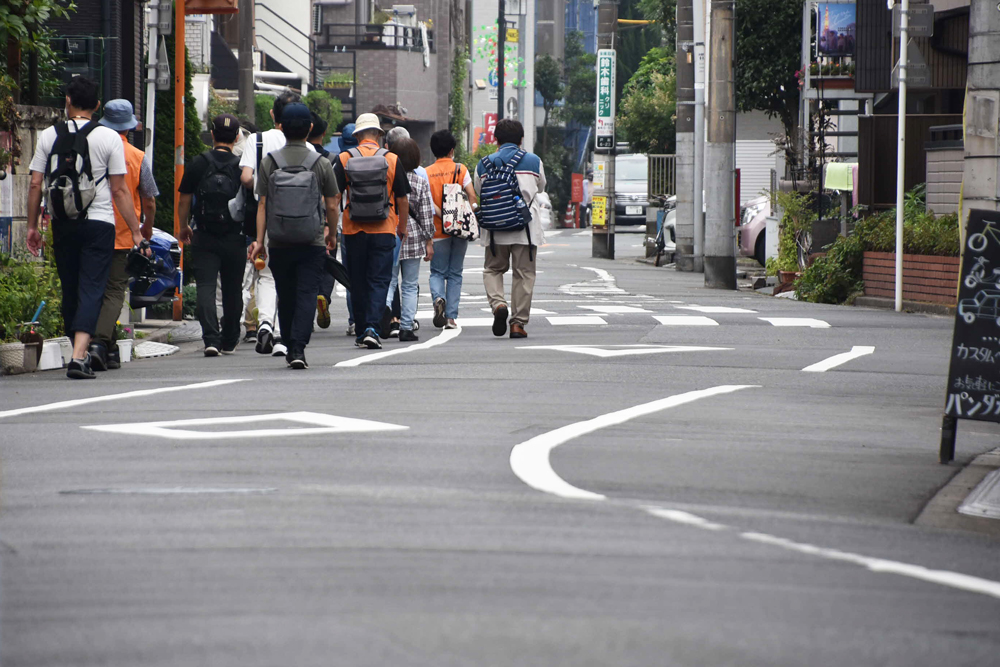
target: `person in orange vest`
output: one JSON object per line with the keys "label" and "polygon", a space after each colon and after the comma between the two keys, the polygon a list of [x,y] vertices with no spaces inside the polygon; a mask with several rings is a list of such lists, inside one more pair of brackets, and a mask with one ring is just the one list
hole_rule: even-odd
{"label": "person in orange vest", "polygon": [[[129,278],[126,268],[128,254],[133,247],[132,235],[115,202],[114,206],[115,224],[115,248],[95,335],[95,339],[90,346],[93,370],[99,371],[118,368],[120,364],[116,342],[115,330],[124,300]],[[140,125],[135,117],[132,104],[126,99],[116,99],[108,102],[104,108],[104,114],[99,123],[119,133],[123,144],[126,166],[125,182],[137,217],[141,223],[141,233],[147,241],[152,237],[158,190],[149,161],[144,159],[146,154],[128,142],[127,133]]]}

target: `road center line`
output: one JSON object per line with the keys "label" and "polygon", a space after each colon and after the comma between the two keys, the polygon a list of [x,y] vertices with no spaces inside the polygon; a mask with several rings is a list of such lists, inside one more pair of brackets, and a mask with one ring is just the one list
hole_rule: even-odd
{"label": "road center line", "polygon": [[365,363],[381,360],[386,358],[419,350],[426,349],[441,345],[455,338],[463,331],[460,325],[457,329],[444,329],[441,334],[431,339],[424,342],[396,349],[374,353],[357,357],[337,363],[334,367],[355,367]]}
{"label": "road center line", "polygon": [[537,436],[515,446],[510,453],[510,466],[515,475],[532,488],[564,498],[594,500],[604,500],[605,496],[572,486],[557,475],[550,465],[550,453],[556,447],[568,441],[606,427],[622,424],[630,420],[701,399],[754,387],[757,385],[724,385],[711,388],[684,393],[596,417],[592,419],[567,425],[552,431]]}
{"label": "road center line", "polygon": [[853,346],[851,351],[832,356],[824,360],[801,369],[805,372],[824,372],[848,362],[854,359],[872,354],[875,350],[875,346]]}
{"label": "road center line", "polygon": [[10,410],[0,412],[0,418],[2,418],[75,407],[82,405],[140,397],[163,393],[167,393],[185,390],[209,388],[245,381],[244,379],[225,379],[192,384],[134,391],[116,394],[63,401],[54,403]]}

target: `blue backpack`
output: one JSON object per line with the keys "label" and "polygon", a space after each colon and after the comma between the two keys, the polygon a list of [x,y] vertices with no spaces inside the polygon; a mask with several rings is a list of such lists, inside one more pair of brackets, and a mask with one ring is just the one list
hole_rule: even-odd
{"label": "blue backpack", "polygon": [[[493,232],[525,230],[528,237],[528,243],[533,251],[528,223],[532,220],[529,203],[524,201],[516,175],[516,168],[527,153],[522,149],[518,149],[509,161],[498,166],[491,156],[484,157],[479,164],[483,166],[483,172],[480,193],[480,207],[476,213],[480,229]],[[495,254],[494,237],[490,234],[490,251]],[[529,254],[534,255],[530,249]]]}

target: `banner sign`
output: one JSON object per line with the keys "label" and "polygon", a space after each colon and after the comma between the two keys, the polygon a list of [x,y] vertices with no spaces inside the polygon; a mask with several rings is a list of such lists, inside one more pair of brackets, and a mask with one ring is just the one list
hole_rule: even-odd
{"label": "banner sign", "polygon": [[596,148],[601,149],[614,149],[615,92],[616,53],[614,49],[599,49],[597,56],[597,93],[596,116]]}

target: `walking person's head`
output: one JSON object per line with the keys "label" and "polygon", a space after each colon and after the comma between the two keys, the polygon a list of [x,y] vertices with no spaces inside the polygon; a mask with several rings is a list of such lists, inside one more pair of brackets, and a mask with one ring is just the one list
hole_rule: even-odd
{"label": "walking person's head", "polygon": [[312,128],[308,137],[308,142],[317,145],[322,146],[328,126],[328,123],[317,114],[315,112],[311,112]]}
{"label": "walking person's head", "polygon": [[347,123],[342,130],[340,143],[341,145],[341,150],[347,150],[356,147],[358,144],[358,140],[354,137],[355,123]]}
{"label": "walking person's head", "polygon": [[66,86],[66,109],[68,115],[90,115],[100,107],[98,83],[84,76],[76,76]]}
{"label": "walking person's head", "polygon": [[410,138],[410,135],[407,129],[403,127],[392,127],[386,134],[386,148],[392,152],[396,153],[397,151],[393,148],[397,142],[401,140]]}
{"label": "walking person's head", "polygon": [[281,129],[285,137],[286,141],[305,141],[309,135],[313,126],[311,113],[308,108],[304,104],[296,102],[287,105],[283,108],[281,118]]}
{"label": "walking person's head", "polygon": [[213,139],[213,145],[216,147],[226,147],[231,149],[239,137],[240,123],[237,117],[231,114],[225,113],[217,116],[213,119],[211,131]]}
{"label": "walking person's head", "polygon": [[524,133],[523,127],[520,122],[509,119],[502,119],[497,124],[494,131],[494,135],[499,145],[510,143],[520,146],[523,139]]}
{"label": "walking person's head", "polygon": [[454,136],[450,131],[446,130],[440,130],[432,134],[430,140],[430,146],[433,156],[438,159],[454,157],[454,152],[457,145],[457,142]]}
{"label": "walking person's head", "polygon": [[378,143],[379,139],[384,135],[384,131],[381,127],[378,117],[372,113],[366,113],[358,116],[353,134],[353,137],[359,144],[365,141],[372,141]]}
{"label": "walking person's head", "polygon": [[398,139],[394,143],[394,147],[390,150],[397,155],[401,164],[406,172],[412,172],[419,166],[421,157],[420,150],[416,142],[412,139],[407,137]]}
{"label": "walking person's head", "polygon": [[285,92],[280,94],[276,97],[271,110],[271,117],[276,127],[280,129],[282,122],[282,117],[283,111],[288,105],[300,102],[299,96],[291,92]]}
{"label": "walking person's head", "polygon": [[132,104],[128,100],[122,99],[115,99],[108,101],[104,108],[104,113],[99,123],[121,134],[123,134],[137,127],[139,121],[135,118]]}

